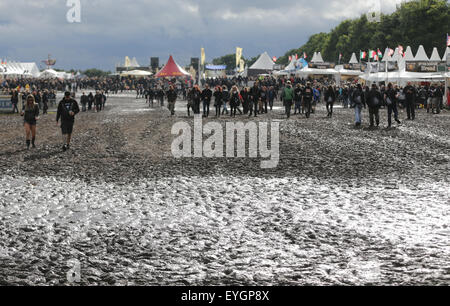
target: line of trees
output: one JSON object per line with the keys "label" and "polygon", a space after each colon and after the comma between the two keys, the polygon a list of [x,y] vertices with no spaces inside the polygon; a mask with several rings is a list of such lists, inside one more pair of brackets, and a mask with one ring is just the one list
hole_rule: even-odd
{"label": "line of trees", "polygon": [[422,44],[430,56],[434,46],[439,49],[441,56],[445,49],[446,33],[450,32],[450,3],[445,0],[415,0],[410,2],[402,3],[395,12],[389,15],[382,14],[380,22],[369,22],[365,14],[359,18],[344,21],[328,33],[320,33],[311,36],[306,44],[297,49],[290,50],[283,56],[278,59],[277,64],[288,64],[289,56],[297,54],[302,57],[304,52],[311,58],[314,52],[320,51],[325,61],[337,62],[340,52],[343,56],[342,62],[348,61],[352,53],[361,50],[375,50],[379,48],[384,54],[384,50],[387,46],[393,49],[399,45],[412,47],[413,53]]}

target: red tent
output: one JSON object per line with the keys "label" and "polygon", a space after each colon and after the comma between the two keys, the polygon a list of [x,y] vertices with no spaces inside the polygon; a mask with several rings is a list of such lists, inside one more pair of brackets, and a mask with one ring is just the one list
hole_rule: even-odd
{"label": "red tent", "polygon": [[176,77],[185,76],[189,76],[191,75],[187,72],[177,64],[174,60],[172,56],[171,55],[167,63],[162,70],[157,73],[155,77],[157,78],[164,77]]}

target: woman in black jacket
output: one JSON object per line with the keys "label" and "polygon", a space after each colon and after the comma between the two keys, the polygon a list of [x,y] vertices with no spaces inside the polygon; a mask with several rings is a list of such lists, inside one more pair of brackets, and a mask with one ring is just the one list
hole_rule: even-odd
{"label": "woman in black jacket", "polygon": [[237,86],[233,86],[231,91],[230,98],[230,102],[231,112],[230,116],[235,117],[236,117],[236,113],[237,109],[240,104],[241,98],[240,94],[237,88]]}
{"label": "woman in black jacket", "polygon": [[332,86],[329,86],[325,93],[324,97],[326,102],[326,106],[328,114],[328,115],[326,116],[331,118],[333,113],[333,107],[336,100],[336,95],[335,91]]}
{"label": "woman in black jacket", "polygon": [[384,97],[388,110],[388,128],[390,128],[392,123],[392,113],[394,113],[394,117],[396,122],[401,125],[401,123],[398,118],[398,114],[397,103],[396,93],[393,87],[392,83],[389,83],[386,91]]}
{"label": "woman in black jacket", "polygon": [[24,118],[24,124],[26,136],[26,141],[27,149],[29,149],[31,142],[33,148],[35,148],[36,128],[37,121],[39,118],[39,106],[35,103],[35,99],[33,95],[29,95],[27,98],[26,103],[23,107],[21,114]]}
{"label": "woman in black jacket", "polygon": [[216,86],[216,87],[215,91],[213,95],[215,100],[214,104],[216,112],[216,117],[220,117],[221,113],[222,101],[222,89],[220,86]]}

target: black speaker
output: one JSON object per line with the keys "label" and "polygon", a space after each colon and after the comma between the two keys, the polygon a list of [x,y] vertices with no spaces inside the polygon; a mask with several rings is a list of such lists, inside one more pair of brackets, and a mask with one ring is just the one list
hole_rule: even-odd
{"label": "black speaker", "polygon": [[194,69],[198,69],[197,68],[199,65],[199,58],[191,58],[191,65]]}
{"label": "black speaker", "polygon": [[159,57],[152,57],[151,60],[151,69],[154,70],[158,69],[159,67]]}

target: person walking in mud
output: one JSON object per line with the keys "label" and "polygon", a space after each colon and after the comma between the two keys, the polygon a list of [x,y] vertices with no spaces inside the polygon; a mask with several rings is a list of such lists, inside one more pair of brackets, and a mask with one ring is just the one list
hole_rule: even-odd
{"label": "person walking in mud", "polygon": [[324,97],[326,102],[327,116],[328,118],[332,118],[334,104],[336,100],[336,92],[331,85],[330,85],[326,91]]}
{"label": "person walking in mud", "polygon": [[175,105],[177,97],[177,93],[173,86],[174,85],[170,85],[169,89],[167,93],[168,103],[168,108],[171,113],[171,117],[175,115]]}
{"label": "person walking in mud", "polygon": [[374,128],[374,123],[376,123],[377,127],[379,127],[380,121],[379,110],[381,106],[382,100],[382,96],[376,85],[377,84],[372,84],[371,89],[369,92],[368,97],[367,103],[369,110],[370,124],[370,128]]}
{"label": "person walking in mud", "polygon": [[312,110],[313,88],[312,90],[311,84],[309,81],[303,91],[303,106],[304,104],[306,118],[309,118]]}
{"label": "person walking in mud", "polygon": [[209,84],[207,84],[206,83],[205,88],[202,92],[203,110],[203,117],[207,118],[208,116],[209,118],[210,109],[210,105],[213,93],[209,87]]}
{"label": "person walking in mud", "polygon": [[37,122],[39,118],[39,107],[35,100],[34,95],[29,95],[23,108],[21,114],[24,118],[24,125],[26,136],[26,145],[29,150],[31,143],[32,148],[36,148],[35,144],[36,134],[36,128]]}
{"label": "person walking in mud", "polygon": [[62,133],[63,139],[64,144],[62,150],[66,151],[70,148],[70,144],[73,131],[73,128],[75,120],[75,115],[79,113],[80,111],[78,104],[75,100],[70,97],[70,92],[66,92],[63,100],[61,100],[58,106],[57,111],[56,123],[59,124],[59,120],[61,119],[61,125],[60,125]]}
{"label": "person walking in mud", "polygon": [[360,127],[362,122],[361,111],[362,113],[362,108],[365,107],[364,94],[361,84],[358,84],[352,95],[352,100],[354,104],[355,112],[355,127]]}
{"label": "person walking in mud", "polygon": [[391,128],[392,124],[392,113],[394,114],[394,118],[397,123],[401,124],[400,120],[398,118],[398,110],[397,106],[396,93],[391,82],[390,84],[389,82],[387,90],[385,93],[385,102],[387,106],[388,112],[388,128]]}
{"label": "person walking in mud", "polygon": [[291,84],[291,81],[287,81],[287,86],[283,89],[283,93],[282,94],[285,108],[285,112],[287,116],[288,120],[290,118],[292,106],[292,102],[294,98],[294,91]]}
{"label": "person walking in mud", "polygon": [[408,84],[403,90],[403,92],[405,96],[406,105],[407,113],[407,120],[415,120],[415,110],[416,96],[417,96],[415,88],[411,85],[411,82],[408,82]]}
{"label": "person walking in mud", "polygon": [[19,113],[18,105],[19,101],[19,94],[17,90],[13,90],[11,98],[11,102],[13,107],[13,113]]}
{"label": "person walking in mud", "polygon": [[219,118],[221,114],[222,102],[222,87],[220,86],[216,86],[216,88],[214,94],[213,94],[215,102],[214,100],[215,111],[216,111],[215,117]]}

